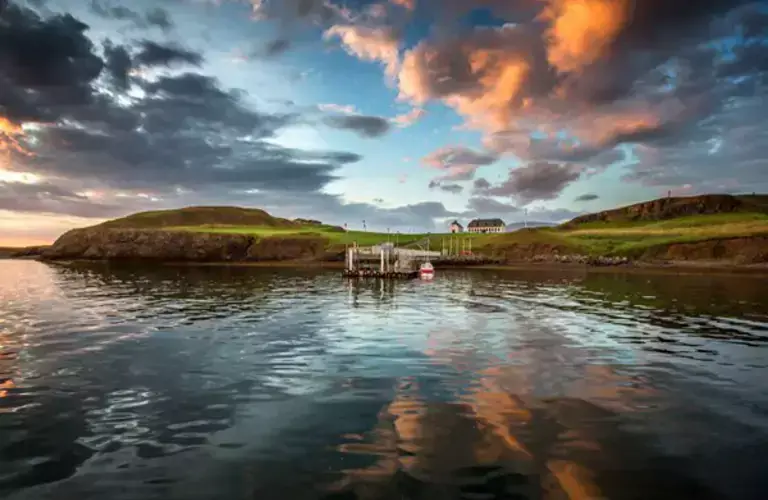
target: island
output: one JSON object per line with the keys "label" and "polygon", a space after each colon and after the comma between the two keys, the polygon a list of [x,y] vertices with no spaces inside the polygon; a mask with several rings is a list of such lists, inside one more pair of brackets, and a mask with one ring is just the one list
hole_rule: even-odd
{"label": "island", "polygon": [[706,195],[687,197],[669,197],[581,216],[559,226],[531,228],[502,233],[389,234],[364,231],[350,231],[315,220],[278,218],[260,209],[232,207],[190,207],[173,210],[142,212],[89,227],[69,230],[48,247],[35,247],[14,251],[4,250],[7,255],[53,261],[91,260],[99,261],[130,260],[189,263],[341,264],[348,245],[376,245],[388,242],[402,246],[428,242],[429,250],[445,252],[446,247],[468,249],[445,259],[444,265],[533,265],[539,263],[602,266],[667,266],[671,265],[710,266],[760,266],[768,263],[768,195]]}

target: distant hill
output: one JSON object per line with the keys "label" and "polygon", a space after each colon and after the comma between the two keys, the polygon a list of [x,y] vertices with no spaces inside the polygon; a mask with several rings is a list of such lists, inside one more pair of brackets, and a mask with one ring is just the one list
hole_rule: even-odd
{"label": "distant hill", "polygon": [[263,210],[248,208],[216,206],[200,206],[169,210],[141,212],[121,218],[108,221],[97,226],[102,228],[117,229],[152,229],[172,227],[209,226],[217,225],[240,226],[283,227],[287,229],[302,226],[302,222],[275,217]]}
{"label": "distant hill", "polygon": [[516,231],[524,228],[553,227],[557,225],[557,224],[551,222],[533,221],[521,222],[511,223],[506,225],[505,232],[511,232]]}
{"label": "distant hill", "polygon": [[582,224],[598,222],[611,222],[658,221],[696,215],[707,215],[729,213],[757,213],[768,214],[768,195],[723,195],[714,194],[686,197],[671,197],[658,199],[600,212],[579,216],[563,225],[567,228]]}

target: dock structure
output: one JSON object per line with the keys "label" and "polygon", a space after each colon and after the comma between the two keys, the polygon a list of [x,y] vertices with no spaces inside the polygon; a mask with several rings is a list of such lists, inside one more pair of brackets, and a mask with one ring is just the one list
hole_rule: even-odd
{"label": "dock structure", "polygon": [[345,268],[342,276],[353,278],[364,277],[394,279],[410,279],[418,277],[418,271],[420,263],[427,259],[440,257],[440,252],[431,252],[424,250],[400,248],[390,244],[386,244],[363,247],[354,244],[347,248],[345,258]]}
{"label": "dock structure", "polygon": [[442,238],[441,243],[441,256],[444,258],[450,258],[473,255],[472,248],[472,240],[471,236],[459,235],[451,235],[446,238]]}

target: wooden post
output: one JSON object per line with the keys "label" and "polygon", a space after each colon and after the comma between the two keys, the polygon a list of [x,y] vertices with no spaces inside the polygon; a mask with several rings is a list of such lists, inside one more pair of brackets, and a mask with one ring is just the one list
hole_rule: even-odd
{"label": "wooden post", "polygon": [[385,272],[385,263],[384,250],[382,247],[380,250],[380,272],[383,273]]}

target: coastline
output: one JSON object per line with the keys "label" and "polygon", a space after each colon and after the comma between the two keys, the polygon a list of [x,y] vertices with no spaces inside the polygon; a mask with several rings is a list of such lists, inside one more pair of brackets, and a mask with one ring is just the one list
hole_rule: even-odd
{"label": "coastline", "polygon": [[[439,272],[464,271],[518,271],[577,273],[624,274],[710,275],[724,275],[763,278],[768,277],[768,263],[752,264],[740,264],[724,261],[705,261],[635,262],[627,265],[605,266],[598,266],[574,263],[511,261],[503,264],[457,265],[435,268]],[[215,261],[205,262],[183,261],[107,260],[74,259],[50,261],[37,258],[36,260],[48,264],[65,266],[78,265],[123,265],[128,264],[150,266],[191,267],[273,268],[280,269],[313,270],[344,270],[344,263],[336,261],[290,260],[274,261]],[[15,258],[10,260],[31,260]]]}

